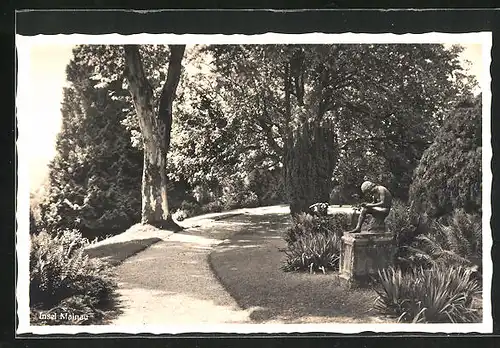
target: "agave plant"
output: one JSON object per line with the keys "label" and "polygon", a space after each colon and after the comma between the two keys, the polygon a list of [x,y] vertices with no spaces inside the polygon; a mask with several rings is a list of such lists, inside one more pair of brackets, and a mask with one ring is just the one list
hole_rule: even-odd
{"label": "agave plant", "polygon": [[444,267],[440,264],[430,269],[418,268],[410,272],[403,272],[399,269],[389,268],[379,272],[380,288],[376,290],[379,295],[374,308],[382,313],[397,316],[398,321],[420,323],[436,323],[449,322],[453,323],[468,322],[478,322],[480,318],[480,312],[472,307],[473,298],[480,295],[481,289],[478,283],[473,279],[471,270],[461,266]]}

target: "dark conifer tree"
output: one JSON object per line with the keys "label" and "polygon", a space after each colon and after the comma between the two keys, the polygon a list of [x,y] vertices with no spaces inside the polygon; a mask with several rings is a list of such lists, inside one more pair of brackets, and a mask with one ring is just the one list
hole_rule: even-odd
{"label": "dark conifer tree", "polygon": [[[140,219],[141,196],[140,189],[142,166],[142,152],[132,147],[129,133],[122,124],[124,117],[124,102],[115,96],[128,92],[122,88],[121,81],[111,81],[106,89],[93,88],[95,83],[91,78],[96,67],[92,65],[92,60],[84,46],[80,46],[73,51],[74,56],[67,68],[68,87],[64,89],[62,108],[62,129],[58,136],[56,146],[57,153],[50,165],[48,196],[42,206],[42,226],[52,231],[64,228],[75,228],[81,230],[88,237],[101,236],[121,231]],[[116,93],[109,93],[109,89],[114,89]]]}
{"label": "dark conifer tree", "polygon": [[293,136],[287,142],[285,157],[285,180],[290,206],[290,210],[293,215],[302,212],[308,211],[308,207],[313,204],[319,202],[328,202],[332,184],[331,178],[338,156],[338,147],[333,129],[329,122],[323,122],[323,124],[310,124],[313,122],[306,122],[293,132]]}

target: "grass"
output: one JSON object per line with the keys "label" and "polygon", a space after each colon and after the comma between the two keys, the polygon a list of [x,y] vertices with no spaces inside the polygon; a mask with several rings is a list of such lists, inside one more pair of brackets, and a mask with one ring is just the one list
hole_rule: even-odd
{"label": "grass", "polygon": [[291,224],[289,215],[268,214],[259,216],[245,215],[238,218],[240,232],[234,235],[225,243],[218,245],[209,257],[210,266],[219,280],[241,307],[252,311],[251,318],[254,322],[311,323],[357,322],[362,323],[385,321],[380,315],[372,310],[377,294],[373,289],[351,289],[334,273],[311,274],[307,272],[283,272],[280,267],[283,263],[286,256],[282,251],[288,244],[280,237],[283,227]]}

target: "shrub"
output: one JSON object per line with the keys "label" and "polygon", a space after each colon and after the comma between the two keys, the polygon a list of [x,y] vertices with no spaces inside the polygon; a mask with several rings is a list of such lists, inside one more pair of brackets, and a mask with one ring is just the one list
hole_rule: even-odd
{"label": "shrub", "polygon": [[289,249],[285,251],[286,258],[286,262],[283,266],[283,271],[292,271],[307,270],[311,273],[318,271],[326,272],[326,270],[337,270],[339,266],[340,252],[340,237],[334,234],[326,234],[318,233],[300,237]]}
{"label": "shrub", "polygon": [[222,205],[217,201],[213,202],[210,202],[202,206],[202,212],[205,213],[214,213],[221,212],[223,209]]}
{"label": "shrub", "polygon": [[481,133],[482,111],[481,98],[479,95],[473,103],[464,103],[450,114],[444,122],[432,145],[425,151],[415,172],[413,181],[410,187],[410,199],[412,203],[412,210],[418,213],[426,213],[431,217],[440,217],[451,213],[456,209],[464,209],[470,213],[480,213],[482,200],[481,175],[481,168],[482,138]]}
{"label": "shrub", "polygon": [[333,233],[342,235],[343,232],[349,229],[351,222],[351,217],[347,214],[336,214],[323,217],[315,216],[305,213],[300,213],[294,217],[292,226],[287,229],[283,237],[286,242],[290,245],[296,242],[300,238],[304,236],[320,233],[325,234]]}
{"label": "shrub", "polygon": [[468,214],[461,210],[457,210],[449,217],[444,219],[427,221],[424,228],[420,228],[423,232],[413,232],[412,238],[408,241],[399,245],[397,264],[404,269],[420,267],[426,268],[430,268],[437,264],[448,266],[452,266],[457,265],[466,267],[480,272],[481,268],[482,242],[481,233],[481,220],[480,216]]}
{"label": "shrub", "polygon": [[422,267],[431,267],[430,256],[424,252],[414,248],[415,242],[419,235],[428,232],[428,221],[424,215],[416,224],[413,220],[408,206],[402,200],[394,200],[390,213],[386,220],[388,230],[394,234],[397,250],[395,257],[395,264],[404,270]]}
{"label": "shrub", "polygon": [[235,182],[228,184],[224,187],[222,196],[221,196],[220,200],[226,210],[236,209],[243,208],[251,208],[256,207],[260,205],[259,199],[256,193],[252,191],[243,184],[236,180]]}
{"label": "shrub", "polygon": [[325,226],[317,223],[323,220],[308,213],[302,213],[294,217],[292,226],[287,229],[283,237],[289,246],[294,244],[299,239],[303,236],[307,234],[312,234],[319,231],[324,232],[328,231],[324,230]]}
{"label": "shrub", "polygon": [[294,271],[305,270],[311,272],[321,271],[325,273],[328,270],[337,270],[339,265],[341,238],[343,231],[348,230],[350,218],[344,214],[337,214],[332,216],[322,217],[313,216],[305,213],[301,213],[296,216],[292,225],[283,236],[288,245],[285,251],[286,258],[285,263],[282,268],[286,271]]}
{"label": "shrub", "polygon": [[199,203],[195,201],[189,200],[185,200],[183,201],[182,201],[179,208],[174,212],[173,216],[177,221],[181,221],[187,218],[195,216],[200,214],[203,213],[202,209]]}
{"label": "shrub", "polygon": [[414,230],[414,226],[411,219],[410,214],[409,207],[405,203],[400,200],[395,199],[393,202],[390,213],[386,219],[386,223],[388,230],[394,234],[398,245],[410,236],[407,236]]}
{"label": "shrub", "polygon": [[[342,236],[343,232],[349,230],[352,226],[352,216],[348,214],[339,213],[334,215],[326,216],[325,218],[329,231],[334,231],[335,234]],[[356,223],[358,215],[355,215]]]}
{"label": "shrub", "polygon": [[[87,324],[98,322],[104,317],[106,307],[112,299],[116,284],[111,271],[105,263],[97,259],[90,259],[85,253],[84,247],[89,245],[89,241],[81,236],[78,231],[64,231],[52,236],[45,231],[41,231],[38,235],[31,236],[30,264],[30,303],[32,314],[32,319],[40,324],[71,324],[64,317],[64,313],[78,314],[82,317],[74,323]],[[49,321],[45,320],[39,321],[39,313],[55,313],[56,317]]]}
{"label": "shrub", "polygon": [[447,220],[447,223],[449,227],[457,237],[461,243],[457,249],[459,254],[469,259],[476,258],[481,258],[482,254],[482,218],[480,214],[471,214],[467,213],[462,209],[456,209],[453,213]]}
{"label": "shrub", "polygon": [[420,268],[404,273],[400,269],[390,268],[379,271],[379,278],[382,289],[377,289],[378,297],[374,308],[382,313],[397,316],[399,321],[418,323],[441,323],[446,322],[459,323],[480,321],[480,312],[472,306],[473,298],[480,294],[480,285],[473,279],[471,271],[459,266],[450,267],[438,266],[428,270]]}

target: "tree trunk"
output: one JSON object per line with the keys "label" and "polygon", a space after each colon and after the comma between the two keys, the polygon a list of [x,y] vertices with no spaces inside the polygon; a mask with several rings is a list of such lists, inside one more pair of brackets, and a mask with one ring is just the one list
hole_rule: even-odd
{"label": "tree trunk", "polygon": [[166,156],[170,143],[170,133],[172,121],[172,105],[181,72],[181,62],[184,51],[184,46],[171,46],[171,54],[167,76],[158,105],[158,109],[155,113],[152,88],[144,72],[138,45],[125,45],[125,74],[128,80],[129,88],[137,114],[143,139],[144,155],[144,164],[142,182],[142,215],[141,222],[164,228],[181,229],[172,219],[168,206],[166,164]]}
{"label": "tree trunk", "polygon": [[142,182],[142,215],[141,222],[144,224],[149,224],[161,227],[165,227],[172,225],[172,221],[168,205],[167,191],[166,166],[166,152],[159,142],[159,137],[154,134],[149,134],[143,131],[144,145],[144,162]]}

